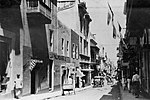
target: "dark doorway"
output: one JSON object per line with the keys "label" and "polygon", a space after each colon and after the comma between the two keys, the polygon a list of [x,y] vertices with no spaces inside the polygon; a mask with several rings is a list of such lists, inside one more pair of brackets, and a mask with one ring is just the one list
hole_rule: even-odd
{"label": "dark doorway", "polygon": [[8,60],[8,52],[9,48],[8,50],[8,44],[4,42],[0,42],[0,82],[4,81],[2,80],[2,76],[4,76],[6,71],[7,64]]}
{"label": "dark doorway", "polygon": [[52,87],[52,70],[53,60],[49,60],[49,88],[51,91]]}
{"label": "dark doorway", "polygon": [[36,93],[35,80],[36,72],[34,68],[31,72],[31,94],[35,94]]}

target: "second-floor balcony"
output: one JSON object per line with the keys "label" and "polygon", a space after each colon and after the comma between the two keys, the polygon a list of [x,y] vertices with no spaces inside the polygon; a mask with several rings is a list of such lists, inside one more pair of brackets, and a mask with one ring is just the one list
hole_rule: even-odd
{"label": "second-floor balcony", "polygon": [[51,13],[51,8],[45,4],[45,3],[40,0],[27,0],[27,12],[28,18],[35,19],[33,20],[37,19],[37,21],[40,21],[46,23],[46,24],[50,24],[51,22],[51,15],[50,17]]}
{"label": "second-floor balcony", "polygon": [[19,6],[20,6],[21,2],[21,0],[0,0],[0,8],[10,8],[14,6],[14,7]]}

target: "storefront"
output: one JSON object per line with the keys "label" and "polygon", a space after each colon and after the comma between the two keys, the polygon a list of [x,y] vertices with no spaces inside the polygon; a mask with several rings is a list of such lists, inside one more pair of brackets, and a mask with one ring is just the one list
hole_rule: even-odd
{"label": "storefront", "polygon": [[82,78],[83,82],[84,81],[85,86],[87,86],[91,84],[91,71],[93,71],[93,69],[91,69],[90,63],[89,59],[91,58],[82,54],[80,54],[80,60],[81,58],[80,63],[81,70],[85,76],[83,77]]}
{"label": "storefront", "polygon": [[57,53],[52,53],[50,57],[52,59],[53,59],[52,74],[52,90],[54,91],[62,89],[61,88],[61,66],[67,63],[70,63],[70,59],[71,58],[60,55],[55,54]]}

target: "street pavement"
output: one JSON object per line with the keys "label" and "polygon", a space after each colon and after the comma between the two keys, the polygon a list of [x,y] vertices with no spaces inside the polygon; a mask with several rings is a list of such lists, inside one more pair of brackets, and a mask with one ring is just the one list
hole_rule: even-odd
{"label": "street pavement", "polygon": [[65,91],[65,95],[63,96],[61,95],[61,91],[47,92],[48,93],[37,94],[26,96],[21,97],[21,99],[9,98],[10,99],[6,98],[0,98],[0,100],[150,100],[150,98],[146,98],[141,92],[141,94],[139,98],[134,98],[136,97],[131,94],[133,93],[129,93],[127,90],[123,90],[119,84],[118,83],[112,84],[114,85],[110,84],[110,85],[105,84],[104,87],[96,87],[88,86],[84,88],[79,88],[75,89],[76,93],[75,95],[73,92],[69,93],[70,92]]}
{"label": "street pavement", "polygon": [[85,90],[76,92],[76,94],[70,93],[72,94],[68,94],[64,96],[61,96],[53,98],[48,98],[44,100],[100,100],[100,98],[102,98],[105,94],[105,96],[109,96],[112,95],[108,93],[110,93],[112,88],[111,85],[107,85],[103,87],[89,88]]}
{"label": "street pavement", "polygon": [[[98,87],[88,86],[83,88],[79,88],[75,89],[76,93],[77,94],[73,94],[73,92],[69,93],[66,90],[65,92],[65,96],[63,96],[61,95],[61,91],[47,92],[48,93],[37,94],[26,96],[21,97],[19,100],[112,100],[112,97],[115,100],[119,100],[117,99],[116,99],[118,95],[117,92],[119,92],[115,89],[117,89],[116,86],[117,88],[116,84],[112,86],[113,85],[109,85],[105,84],[104,87]],[[0,98],[0,100],[17,100],[19,99],[11,98]],[[109,98],[111,99],[108,99]]]}

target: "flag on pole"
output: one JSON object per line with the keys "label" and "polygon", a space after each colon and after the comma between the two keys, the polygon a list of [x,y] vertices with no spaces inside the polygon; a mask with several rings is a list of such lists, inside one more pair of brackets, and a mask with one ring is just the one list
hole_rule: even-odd
{"label": "flag on pole", "polygon": [[32,71],[34,67],[35,67],[37,63],[43,63],[43,61],[42,60],[32,59],[31,58],[30,63],[29,69]]}
{"label": "flag on pole", "polygon": [[114,14],[111,7],[109,3],[108,2],[108,6],[111,12],[112,16],[112,23],[114,19]]}
{"label": "flag on pole", "polygon": [[118,21],[119,31],[120,33],[122,29],[122,28],[120,24],[119,23]]}
{"label": "flag on pole", "polygon": [[113,38],[116,39],[117,33],[116,29],[113,23]]}
{"label": "flag on pole", "polygon": [[121,38],[123,44],[126,49],[128,49],[128,48],[123,38]]}
{"label": "flag on pole", "polygon": [[107,25],[109,25],[111,19],[111,15],[109,11],[108,10],[107,21]]}
{"label": "flag on pole", "polygon": [[122,34],[121,33],[122,28],[120,24],[118,23],[120,22],[117,22],[118,24],[120,36],[118,37],[123,38]]}

